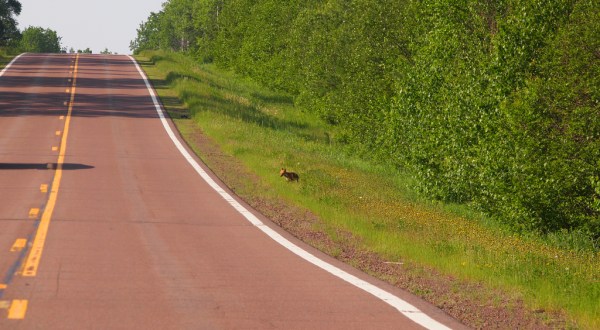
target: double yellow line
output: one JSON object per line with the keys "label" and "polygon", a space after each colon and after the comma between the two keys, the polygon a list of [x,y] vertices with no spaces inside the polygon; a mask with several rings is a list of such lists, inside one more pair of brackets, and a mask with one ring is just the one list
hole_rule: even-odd
{"label": "double yellow line", "polygon": [[44,210],[32,244],[31,249],[25,262],[23,267],[22,276],[27,277],[31,277],[36,276],[43,251],[51,219],[56,203],[62,177],[70,125],[76,90],[76,85],[78,69],[79,55],[77,53],[75,61],[72,78],[72,84],[70,90],[70,100],[68,104],[68,111],[65,120],[65,124],[61,141],[55,174],[52,183],[49,193],[48,201]]}

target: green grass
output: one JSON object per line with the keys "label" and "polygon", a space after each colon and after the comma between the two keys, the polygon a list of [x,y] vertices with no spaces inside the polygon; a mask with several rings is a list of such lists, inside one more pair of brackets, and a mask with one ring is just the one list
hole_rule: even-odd
{"label": "green grass", "polygon": [[[193,121],[228,154],[240,160],[249,171],[260,178],[260,189],[252,185],[236,187],[236,192],[242,196],[256,194],[281,199],[310,210],[323,220],[326,232],[335,240],[343,240],[338,235],[340,230],[350,232],[362,249],[375,252],[387,260],[408,262],[433,268],[443,274],[483,284],[490,289],[500,289],[524,301],[529,308],[561,311],[578,328],[600,329],[600,250],[589,248],[561,247],[570,234],[558,235],[545,239],[533,235],[526,237],[513,235],[499,225],[464,206],[438,204],[421,200],[408,187],[412,186],[410,175],[385,165],[372,163],[353,155],[346,146],[337,143],[335,130],[310,114],[297,109],[288,95],[268,90],[249,80],[244,79],[210,65],[201,65],[182,55],[167,53],[146,53],[138,58],[158,89],[163,102],[176,115],[181,109],[189,109]],[[300,184],[287,184],[277,175],[281,166],[300,174]]]}
{"label": "green grass", "polygon": [[0,48],[0,70],[4,68],[14,57],[13,55],[8,55],[4,50]]}

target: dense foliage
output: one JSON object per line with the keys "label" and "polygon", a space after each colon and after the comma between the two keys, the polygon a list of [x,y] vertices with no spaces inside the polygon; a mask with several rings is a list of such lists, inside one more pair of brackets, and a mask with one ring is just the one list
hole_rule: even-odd
{"label": "dense foliage", "polygon": [[28,27],[23,31],[20,43],[22,51],[37,53],[57,53],[61,51],[60,37],[58,35],[56,31],[39,27]]}
{"label": "dense foliage", "polygon": [[21,3],[17,0],[0,0],[0,49],[9,53],[28,52],[39,52],[54,53],[61,52],[60,38],[54,30],[37,27],[29,27],[21,32],[17,26],[16,16],[20,15],[22,8]]}
{"label": "dense foliage", "polygon": [[20,2],[16,0],[0,0],[0,46],[5,46],[10,45],[12,41],[19,38],[20,34],[17,28],[17,23],[14,16],[18,16],[21,12],[22,7]]}
{"label": "dense foliage", "polygon": [[343,0],[316,1],[266,0],[170,0],[165,3],[161,12],[152,14],[139,28],[131,50],[164,49],[186,52],[202,61],[211,61],[245,74],[264,84],[291,93],[302,108],[316,113],[343,132],[337,139],[409,170],[418,177],[418,189],[428,196],[447,201],[473,204],[518,230],[541,231],[577,230],[598,238],[600,233],[600,8],[596,0],[433,0],[429,1]]}

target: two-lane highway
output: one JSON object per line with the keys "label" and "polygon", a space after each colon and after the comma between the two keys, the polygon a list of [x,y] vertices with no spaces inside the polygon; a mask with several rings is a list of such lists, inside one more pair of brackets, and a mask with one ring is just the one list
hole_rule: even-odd
{"label": "two-lane highway", "polygon": [[25,54],[16,60],[0,78],[0,329],[17,329],[216,329],[245,328],[361,329],[462,328],[460,324],[437,309],[395,288],[380,282],[310,248],[287,235],[238,200],[209,173],[179,140],[178,134],[169,134],[173,124],[163,118],[140,71],[130,57],[91,55],[43,55]]}

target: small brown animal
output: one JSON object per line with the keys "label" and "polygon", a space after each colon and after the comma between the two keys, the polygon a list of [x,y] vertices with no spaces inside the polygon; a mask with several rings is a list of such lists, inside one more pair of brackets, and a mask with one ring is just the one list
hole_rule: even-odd
{"label": "small brown animal", "polygon": [[287,172],[285,168],[282,168],[280,171],[280,177],[285,177],[286,179],[286,181],[299,181],[299,175],[293,172]]}

